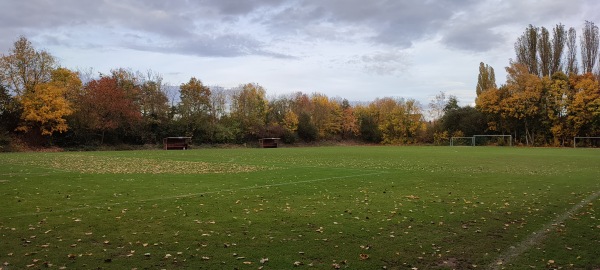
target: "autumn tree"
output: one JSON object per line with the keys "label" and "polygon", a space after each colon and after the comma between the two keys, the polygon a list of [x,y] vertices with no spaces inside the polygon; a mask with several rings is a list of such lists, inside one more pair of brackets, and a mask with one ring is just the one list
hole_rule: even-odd
{"label": "autumn tree", "polygon": [[592,22],[586,21],[581,38],[580,44],[581,50],[581,57],[583,72],[586,73],[593,73],[596,63],[600,41],[599,31],[597,26]]}
{"label": "autumn tree", "polygon": [[508,74],[506,86],[509,96],[504,101],[504,111],[509,116],[522,122],[524,128],[526,144],[530,145],[534,143],[535,133],[535,124],[540,115],[543,86],[539,77],[528,72],[526,66],[516,63],[506,68]]}
{"label": "autumn tree", "polygon": [[319,139],[332,139],[336,135],[340,133],[342,129],[342,113],[340,105],[334,101],[329,99],[326,95],[316,93],[311,96],[312,112],[312,121],[317,129]]}
{"label": "autumn tree", "polygon": [[413,143],[416,141],[417,133],[424,129],[423,122],[423,116],[420,110],[420,107],[415,100],[410,100],[406,101],[402,99],[386,98],[381,99],[377,99],[369,105],[370,110],[377,111],[378,119],[378,125],[382,135],[382,142],[388,144],[402,144]]}
{"label": "autumn tree", "polygon": [[359,135],[359,126],[358,119],[354,112],[354,108],[350,104],[348,100],[344,99],[341,106],[342,111],[341,120],[341,131],[342,139],[346,139],[353,138]]}
{"label": "autumn tree", "polygon": [[180,102],[178,108],[179,113],[181,117],[180,121],[184,127],[184,132],[189,136],[194,136],[196,141],[201,141],[207,139],[209,131],[208,122],[209,124],[210,102],[210,97],[211,93],[210,89],[199,80],[193,77],[188,82],[180,85]]}
{"label": "autumn tree", "polygon": [[265,97],[266,92],[262,86],[255,84],[245,84],[232,96],[231,111],[231,115],[234,121],[239,124],[241,134],[239,134],[242,138],[239,139],[252,140],[261,137],[266,125],[266,118],[268,110],[268,102]]}
{"label": "autumn tree", "polygon": [[142,140],[146,143],[159,143],[161,138],[168,135],[166,129],[170,120],[169,114],[170,108],[169,109],[168,99],[162,77],[160,74],[149,71],[144,76],[140,76],[141,85],[139,87],[140,90],[138,98],[142,117],[143,130],[141,132]]}
{"label": "autumn tree", "polygon": [[141,117],[139,106],[135,104],[135,101],[126,90],[119,86],[118,78],[113,77],[101,76],[100,78],[88,82],[84,88],[84,92],[82,99],[81,113],[86,117],[86,126],[91,130],[100,133],[100,144],[104,144],[107,133],[113,132],[117,130],[121,131],[117,136],[125,134],[138,124],[140,123]]}
{"label": "autumn tree", "polygon": [[493,67],[490,66],[481,62],[479,68],[479,72],[477,84],[476,89],[476,93],[478,97],[482,92],[492,88],[496,88],[495,73]]}
{"label": "autumn tree", "polygon": [[571,139],[572,134],[569,130],[567,119],[568,108],[570,105],[572,97],[572,91],[570,91],[569,79],[563,72],[558,72],[553,74],[550,80],[550,84],[544,97],[544,102],[548,119],[550,124],[550,131],[553,137],[553,145],[558,146],[564,146],[566,141]]}
{"label": "autumn tree", "polygon": [[490,89],[484,92],[476,98],[476,109],[484,113],[487,117],[487,126],[486,130],[496,133],[503,133],[511,130],[507,124],[507,114],[503,105],[505,104],[504,100],[508,97],[508,92],[505,86],[501,86],[503,87]]}
{"label": "autumn tree", "polygon": [[596,136],[600,131],[600,84],[590,72],[582,75],[571,77],[571,84],[575,91],[572,102],[568,108],[568,120],[573,126],[573,131],[572,136]]}
{"label": "autumn tree", "polygon": [[43,50],[39,51],[34,48],[29,40],[22,36],[15,43],[8,55],[3,55],[0,59],[0,81],[5,83],[9,90],[11,90],[18,99],[29,92],[35,91],[36,85],[50,81],[52,72],[56,67],[56,60],[51,54]]}
{"label": "autumn tree", "polygon": [[60,68],[53,71],[50,82],[37,84],[33,91],[28,91],[22,96],[21,100],[23,111],[21,118],[23,122],[19,125],[18,130],[25,132],[33,131],[38,134],[50,136],[55,132],[63,132],[67,131],[68,127],[66,116],[70,115],[73,111],[71,103],[67,99],[67,93],[81,89],[81,82],[76,73],[64,68]]}

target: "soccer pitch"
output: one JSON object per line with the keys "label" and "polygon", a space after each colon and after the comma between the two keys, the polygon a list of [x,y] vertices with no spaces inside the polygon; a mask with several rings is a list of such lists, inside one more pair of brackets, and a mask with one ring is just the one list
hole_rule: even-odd
{"label": "soccer pitch", "polygon": [[0,269],[46,268],[63,269],[333,269],[524,269],[537,268],[600,269],[600,152],[596,149],[516,148],[512,147],[332,147],[259,149],[202,149],[183,151],[66,152],[60,153],[0,153]]}

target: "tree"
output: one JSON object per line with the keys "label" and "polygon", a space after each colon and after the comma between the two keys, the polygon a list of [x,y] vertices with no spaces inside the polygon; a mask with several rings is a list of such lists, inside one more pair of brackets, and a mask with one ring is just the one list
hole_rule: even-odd
{"label": "tree", "polygon": [[597,26],[592,22],[586,21],[581,38],[580,44],[581,50],[581,57],[583,72],[586,73],[592,73],[596,64],[596,60],[597,58],[600,41],[599,31]]}
{"label": "tree", "polygon": [[600,84],[591,73],[584,74],[571,78],[571,83],[575,91],[573,99],[568,109],[568,120],[573,126],[573,136],[596,136],[600,130]]}
{"label": "tree", "polygon": [[565,72],[567,75],[574,74],[578,74],[577,51],[576,36],[576,31],[575,29],[571,27],[568,32],[567,36],[566,47],[567,45],[566,65]]}
{"label": "tree", "polygon": [[355,106],[355,114],[357,115],[359,128],[359,134],[361,139],[366,142],[373,143],[379,143],[383,140],[383,136],[381,131],[379,128],[379,117],[378,112],[376,107],[369,104],[369,106]]}
{"label": "tree", "polygon": [[539,74],[543,77],[549,76],[553,67],[553,59],[552,44],[550,40],[550,35],[548,30],[544,27],[542,27],[538,36],[537,48],[539,55]]}
{"label": "tree", "polygon": [[442,130],[450,134],[455,134],[460,131],[464,135],[470,136],[480,134],[486,129],[486,121],[484,115],[480,112],[474,108],[470,106],[466,106],[464,107],[460,107],[446,112],[441,119]]}
{"label": "tree", "polygon": [[342,110],[341,121],[341,129],[342,139],[346,139],[358,136],[359,134],[359,130],[358,119],[354,112],[354,108],[349,104],[348,100],[344,99],[341,106]]}
{"label": "tree", "polygon": [[402,99],[386,98],[381,99],[377,99],[369,105],[369,109],[375,111],[378,118],[379,129],[382,135],[382,142],[388,144],[403,144],[415,142],[417,133],[423,128],[422,121],[423,116],[420,110],[420,106],[413,100],[406,101]]}
{"label": "tree", "polygon": [[20,108],[17,103],[15,99],[10,95],[8,89],[1,84],[0,85],[0,146],[4,144],[8,144],[9,140],[8,133],[14,131],[18,125],[21,113]]}
{"label": "tree", "polygon": [[120,129],[124,132],[129,129],[130,130],[141,121],[141,115],[139,107],[135,104],[135,100],[124,89],[120,87],[117,78],[102,76],[100,78],[89,82],[84,88],[84,94],[82,98],[82,104],[81,108],[82,112],[86,117],[86,125],[89,129],[99,132],[101,137],[100,142],[103,145],[107,133]]}
{"label": "tree", "polygon": [[501,106],[505,97],[507,92],[505,87],[491,89],[483,93],[476,98],[476,109],[484,113],[487,117],[487,130],[492,131],[505,131],[507,130],[505,117],[504,108]]}
{"label": "tree", "polygon": [[313,123],[309,114],[307,113],[301,113],[298,119],[298,126],[297,130],[298,134],[299,137],[306,142],[311,142],[316,140],[318,136],[318,131],[316,127]]}
{"label": "tree", "polygon": [[496,88],[495,76],[494,69],[490,66],[481,62],[479,68],[478,83],[477,81],[476,92],[477,96],[478,96],[483,92],[487,90],[492,88]]}
{"label": "tree", "polygon": [[36,85],[50,81],[52,71],[56,68],[56,61],[54,57],[44,50],[40,51],[36,51],[29,40],[22,36],[14,43],[15,44],[8,55],[3,55],[0,59],[0,81],[6,83],[8,88],[12,91],[17,98],[35,90]]}
{"label": "tree", "polygon": [[568,138],[572,137],[567,124],[567,117],[568,107],[571,102],[572,95],[570,89],[568,77],[563,72],[558,72],[553,75],[545,97],[545,103],[547,110],[547,116],[550,122],[550,131],[553,136],[553,144],[556,146],[563,146]]}
{"label": "tree", "polygon": [[535,136],[535,122],[539,119],[543,85],[539,77],[528,72],[526,66],[516,63],[506,68],[508,74],[506,86],[509,96],[504,99],[503,110],[507,115],[522,122],[525,133],[525,138],[527,145],[533,144]]}
{"label": "tree", "polygon": [[539,28],[529,25],[526,29],[524,33],[518,38],[515,44],[516,59],[517,63],[525,65],[528,69],[529,73],[539,75],[539,71],[537,55],[537,48],[538,36]]}
{"label": "tree", "polygon": [[139,98],[139,102],[142,118],[143,129],[141,134],[142,138],[145,143],[159,143],[161,138],[162,137],[167,135],[165,129],[169,122],[169,109],[168,98],[162,82],[162,75],[148,71],[145,77],[143,77],[140,87]]}
{"label": "tree", "polygon": [[180,95],[179,112],[181,116],[180,122],[182,123],[185,128],[186,135],[197,137],[193,140],[201,141],[207,137],[209,131],[208,122],[209,124],[210,102],[210,97],[211,93],[210,89],[202,84],[202,82],[194,77],[193,77],[186,83],[180,85]]}
{"label": "tree", "polygon": [[318,130],[318,138],[323,139],[330,139],[341,132],[342,128],[342,112],[339,104],[329,99],[326,95],[316,93],[311,96],[312,112],[312,122]]}
{"label": "tree", "polygon": [[76,73],[64,68],[60,68],[53,71],[51,81],[47,83],[41,83],[36,85],[33,91],[29,91],[22,96],[22,101],[23,112],[21,118],[23,122],[18,128],[18,130],[26,132],[33,130],[42,135],[51,135],[55,132],[65,132],[68,128],[67,122],[65,117],[71,114],[73,111],[71,104],[66,98],[67,92],[81,88],[81,82]]}
{"label": "tree", "polygon": [[456,96],[452,95],[450,95],[447,102],[446,103],[443,110],[444,110],[444,113],[446,113],[453,110],[459,109],[460,107],[458,104],[458,99]]}
{"label": "tree", "polygon": [[549,75],[552,75],[562,70],[562,66],[563,66],[562,62],[564,49],[567,38],[567,33],[563,24],[557,24],[553,29],[552,44],[552,64],[550,70]]}
{"label": "tree", "polygon": [[[431,117],[432,117],[434,122],[442,117],[444,113],[444,108],[446,104],[447,100],[447,98],[445,92],[441,91],[430,101],[429,106],[429,113]],[[477,90],[479,94],[480,84],[478,80],[478,82],[477,89]],[[480,73],[481,71],[481,65],[480,67]],[[480,75],[481,77],[481,72]]]}
{"label": "tree", "polygon": [[239,124],[242,137],[247,140],[253,140],[261,137],[266,125],[266,118],[268,110],[268,103],[265,97],[265,90],[262,86],[255,84],[247,84],[242,86],[240,90],[233,94],[231,108],[231,116]]}

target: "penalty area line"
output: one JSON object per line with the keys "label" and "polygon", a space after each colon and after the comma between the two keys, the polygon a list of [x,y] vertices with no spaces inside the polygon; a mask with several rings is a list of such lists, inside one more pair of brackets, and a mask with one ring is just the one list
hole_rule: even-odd
{"label": "penalty area line", "polygon": [[561,223],[574,214],[586,205],[599,197],[600,197],[600,191],[597,191],[580,202],[564,213],[543,226],[542,228],[534,232],[516,246],[512,247],[494,260],[487,268],[491,270],[502,269],[513,260],[518,257],[531,248],[543,241],[547,234],[553,226],[555,224]]}

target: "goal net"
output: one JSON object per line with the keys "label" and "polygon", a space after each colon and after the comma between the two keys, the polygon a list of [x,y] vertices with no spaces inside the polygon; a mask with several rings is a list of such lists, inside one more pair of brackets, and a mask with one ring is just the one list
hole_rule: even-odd
{"label": "goal net", "polygon": [[596,148],[600,147],[600,137],[574,137],[573,144],[574,147],[592,147]]}
{"label": "goal net", "polygon": [[474,141],[475,141],[474,145],[483,146],[512,146],[512,135],[474,135]]}
{"label": "goal net", "polygon": [[475,138],[473,137],[451,137],[450,140],[450,146],[475,146]]}

